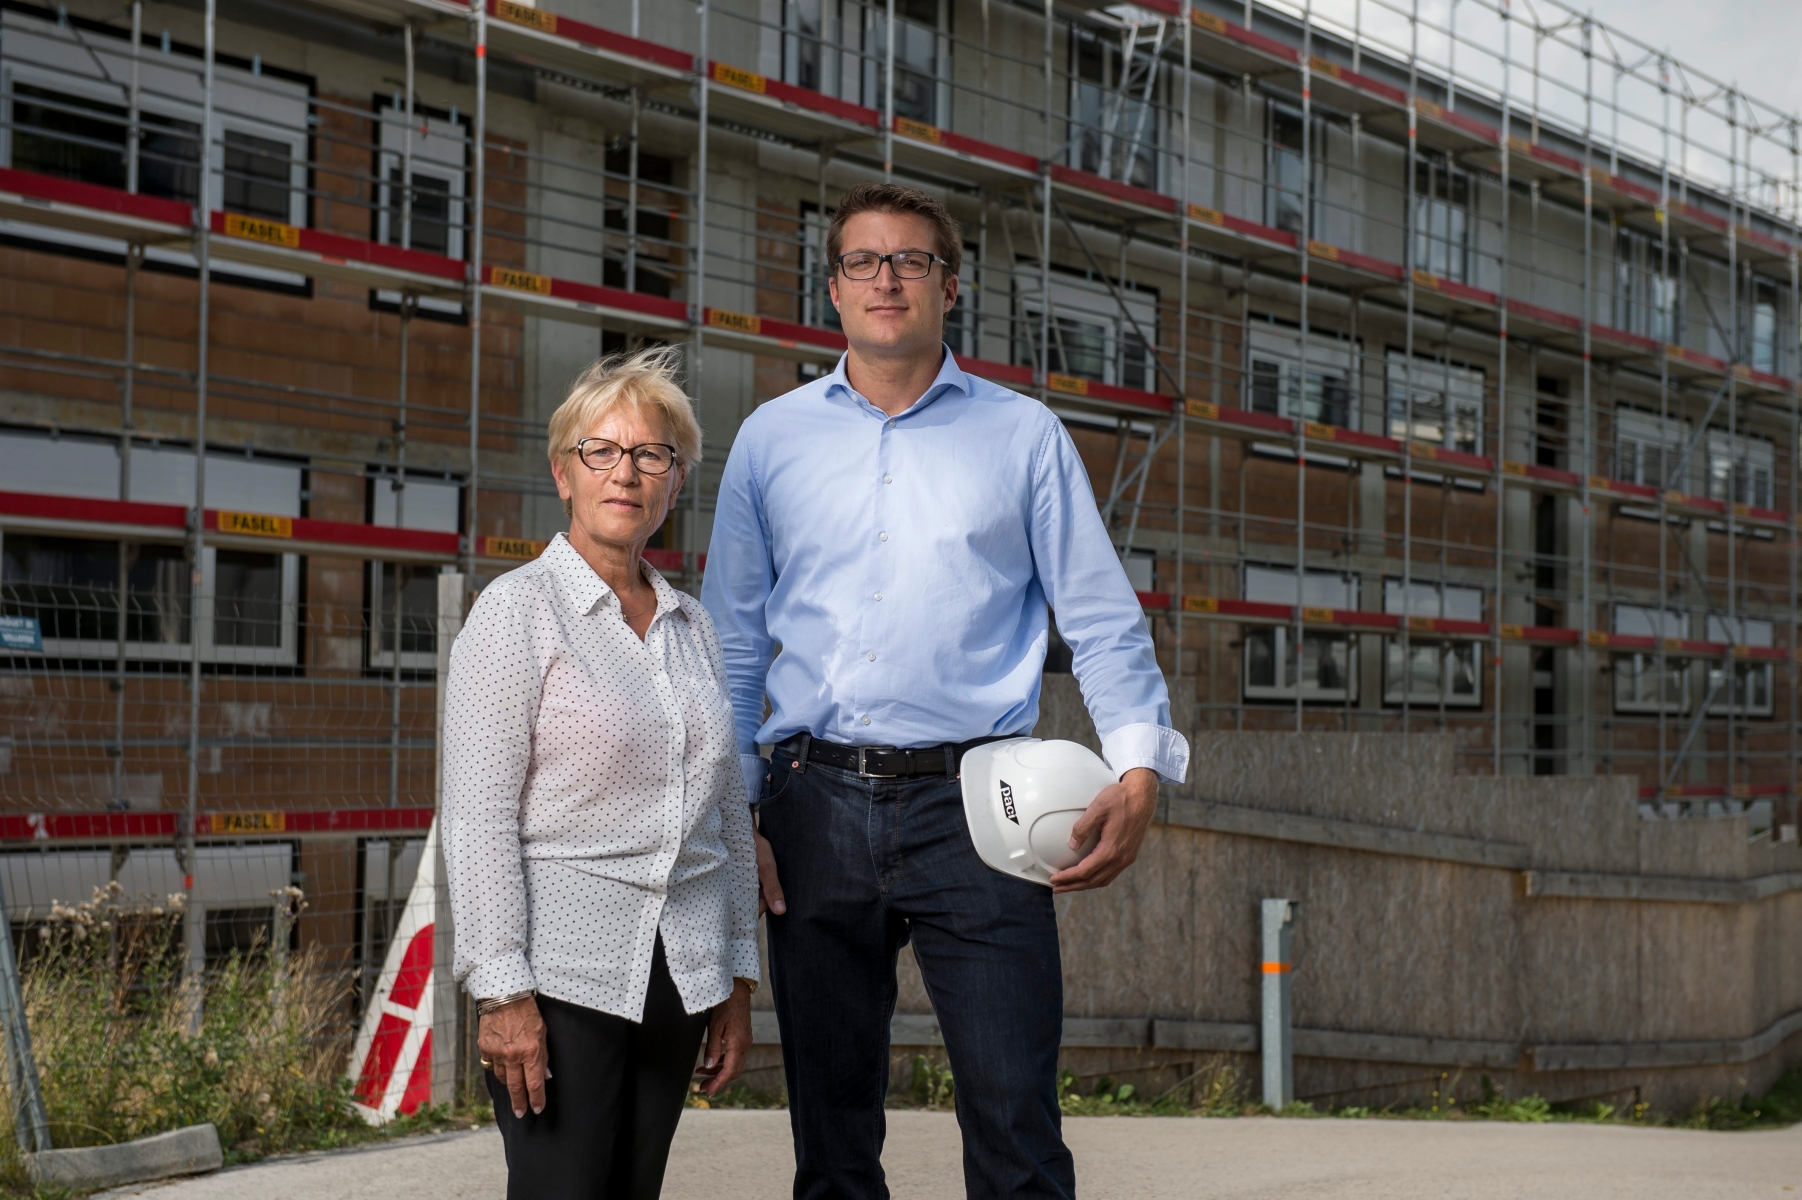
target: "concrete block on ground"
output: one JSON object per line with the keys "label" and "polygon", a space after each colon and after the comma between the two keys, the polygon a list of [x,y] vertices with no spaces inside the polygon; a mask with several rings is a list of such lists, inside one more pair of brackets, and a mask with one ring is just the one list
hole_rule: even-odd
{"label": "concrete block on ground", "polygon": [[79,1191],[87,1191],[164,1178],[217,1171],[223,1166],[222,1148],[215,1125],[206,1123],[113,1145],[45,1151],[27,1155],[27,1169],[32,1182],[41,1187],[58,1187]]}

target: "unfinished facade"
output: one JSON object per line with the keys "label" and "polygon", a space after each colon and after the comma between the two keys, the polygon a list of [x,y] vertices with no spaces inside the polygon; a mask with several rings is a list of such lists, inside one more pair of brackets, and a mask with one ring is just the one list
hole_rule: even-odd
{"label": "unfinished facade", "polygon": [[964,367],[1045,401],[1070,426],[1194,729],[1451,733],[1461,774],[1635,776],[1646,820],[1745,813],[1756,836],[1794,838],[1797,734],[1797,120],[1555,3],[1466,0],[1438,25],[1396,0],[1273,5],[1171,0],[1102,7],[967,0],[703,0],[697,7],[626,0],[338,0],[3,4],[0,19],[0,614],[12,619],[0,677],[0,833],[56,852],[2,856],[13,922],[108,878],[205,897],[187,946],[196,965],[268,928],[268,889],[299,878],[313,900],[292,936],[333,946],[365,977],[379,957],[433,810],[436,672],[464,594],[539,549],[564,523],[544,462],[543,427],[569,381],[597,355],[646,340],[685,341],[708,457],[652,557],[679,585],[697,588],[718,472],[744,415],[835,362],[845,345],[825,296],[822,236],[834,197],[853,182],[894,177],[940,194],[965,225],[964,288],[947,336]]}

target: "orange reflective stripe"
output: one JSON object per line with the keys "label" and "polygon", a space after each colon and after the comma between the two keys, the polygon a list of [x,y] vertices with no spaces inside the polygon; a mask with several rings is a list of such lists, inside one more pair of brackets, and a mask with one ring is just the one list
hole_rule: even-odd
{"label": "orange reflective stripe", "polygon": [[1286,973],[1291,970],[1291,965],[1287,963],[1275,961],[1266,961],[1262,963],[1263,974],[1275,974]]}

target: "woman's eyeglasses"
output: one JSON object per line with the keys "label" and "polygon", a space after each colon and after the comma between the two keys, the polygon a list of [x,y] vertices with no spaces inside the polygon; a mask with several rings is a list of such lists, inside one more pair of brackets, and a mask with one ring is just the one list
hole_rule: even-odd
{"label": "woman's eyeglasses", "polygon": [[668,473],[676,461],[677,452],[675,447],[659,443],[645,443],[627,448],[607,439],[591,437],[578,440],[573,449],[585,466],[598,473],[612,470],[626,454],[631,456],[634,467],[639,473],[652,476]]}
{"label": "woman's eyeglasses", "polygon": [[877,277],[884,262],[889,262],[896,279],[919,279],[929,275],[933,264],[944,261],[933,254],[921,251],[904,251],[891,254],[877,254],[873,252],[854,252],[842,254],[836,262],[845,278],[856,281],[867,281]]}

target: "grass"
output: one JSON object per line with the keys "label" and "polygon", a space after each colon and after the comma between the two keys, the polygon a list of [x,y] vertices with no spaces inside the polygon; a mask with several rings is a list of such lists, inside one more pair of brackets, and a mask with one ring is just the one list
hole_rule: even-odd
{"label": "grass", "polygon": [[[1802,1067],[1786,1073],[1763,1098],[1743,1097],[1736,1102],[1710,1097],[1686,1114],[1659,1113],[1639,1101],[1622,1107],[1593,1098],[1556,1103],[1534,1093],[1512,1098],[1495,1087],[1487,1075],[1479,1076],[1475,1093],[1462,1099],[1456,1094],[1464,1077],[1444,1073],[1434,1082],[1424,1102],[1377,1107],[1361,1105],[1335,1106],[1297,1100],[1277,1112],[1251,1099],[1236,1068],[1224,1058],[1214,1058],[1162,1091],[1149,1092],[1107,1076],[1080,1077],[1066,1069],[1057,1084],[1060,1109],[1065,1116],[1187,1116],[1232,1117],[1267,1116],[1295,1119],[1371,1119],[1614,1124],[1730,1131],[1779,1127],[1802,1122]],[[910,1086],[889,1096],[891,1108],[947,1111],[954,1106],[955,1078],[947,1063],[918,1054],[913,1058]],[[782,1094],[757,1091],[740,1084],[710,1102],[691,1100],[691,1107],[781,1108],[787,1102]]]}
{"label": "grass", "polygon": [[[343,1070],[351,1032],[343,1027],[348,981],[317,953],[233,955],[201,984],[183,981],[181,967],[182,896],[158,902],[127,903],[114,883],[82,905],[57,905],[22,957],[24,999],[54,1146],[61,1148],[111,1144],[206,1121],[216,1125],[228,1163],[250,1161],[272,1154],[335,1147],[471,1123],[468,1115],[433,1107],[374,1129],[349,1108],[350,1089]],[[0,1135],[0,1193],[35,1196],[14,1138]],[[289,898],[294,916],[305,902],[297,893]]]}

